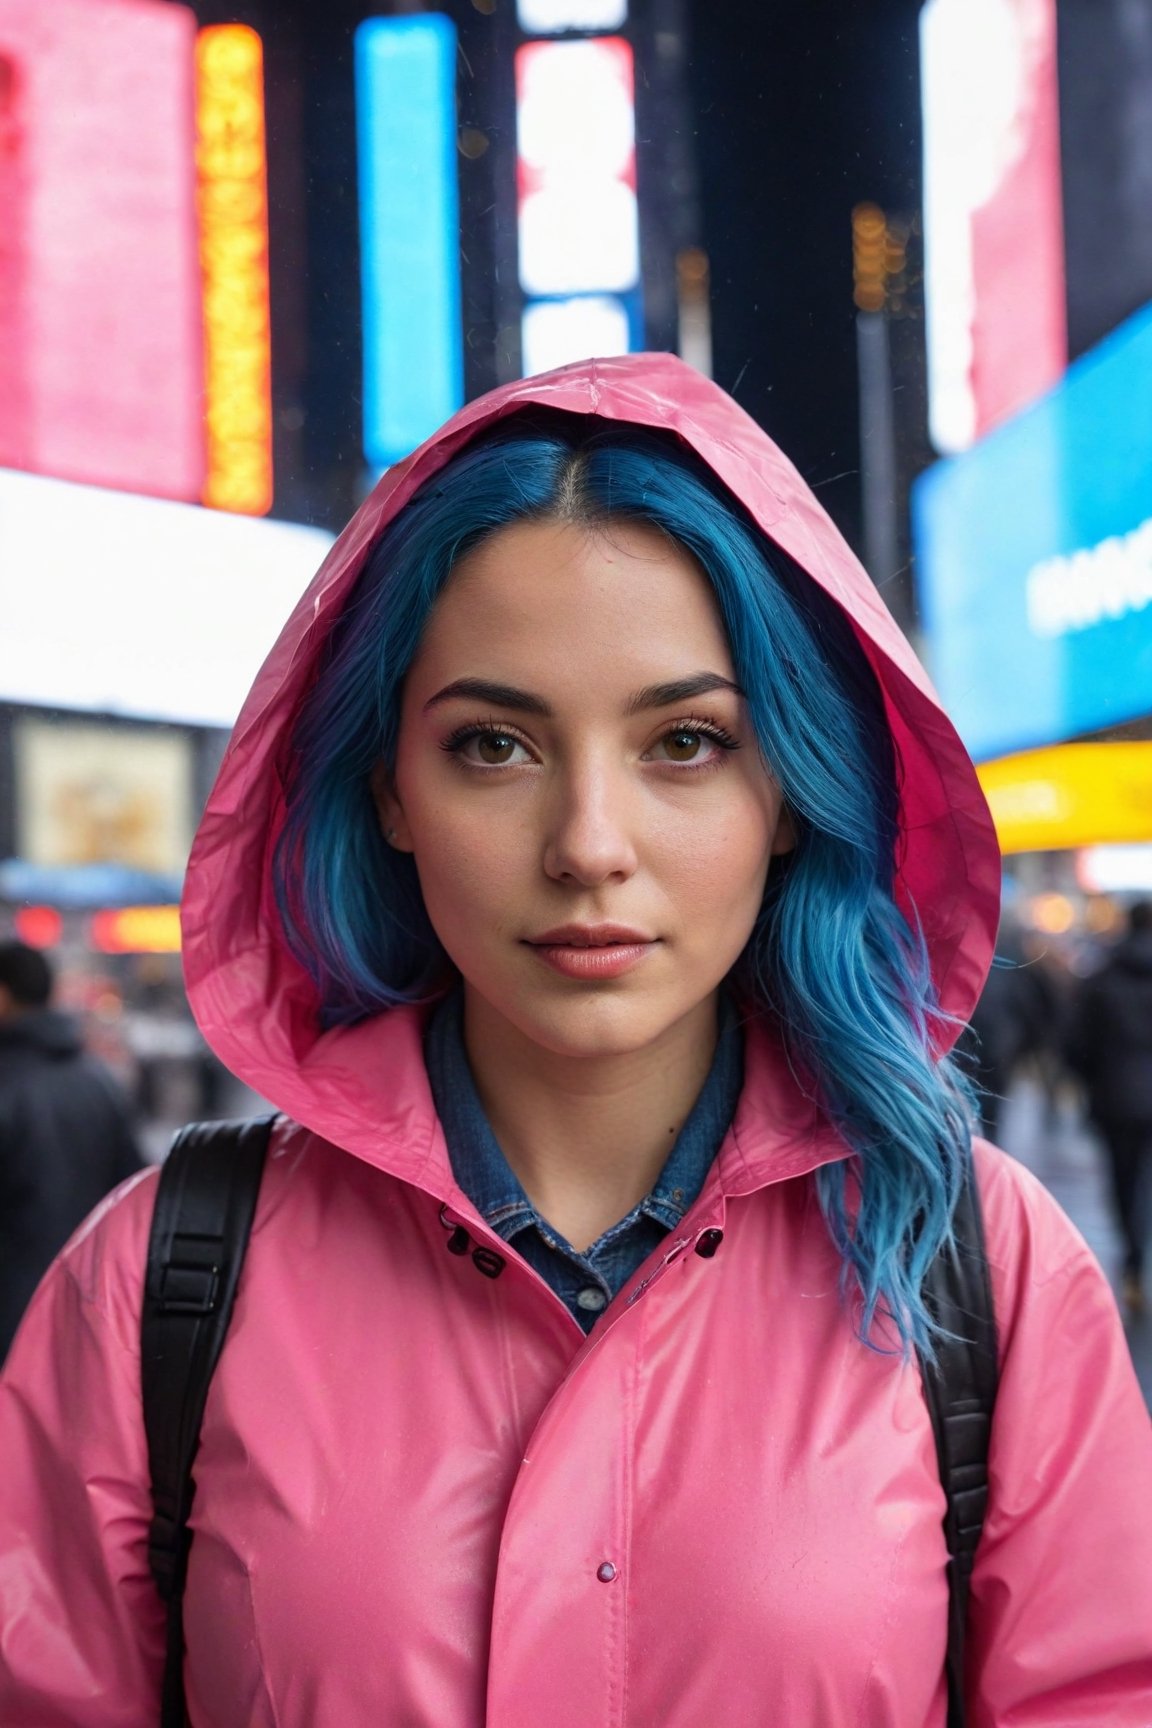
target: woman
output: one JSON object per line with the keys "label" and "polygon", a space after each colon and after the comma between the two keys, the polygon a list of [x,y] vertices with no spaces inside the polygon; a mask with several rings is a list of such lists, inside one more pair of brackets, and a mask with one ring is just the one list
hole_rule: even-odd
{"label": "woman", "polygon": [[[800,1725],[942,1728],[947,1604],[940,1476],[913,1348],[933,1348],[921,1290],[970,1157],[967,1106],[944,1055],[978,994],[996,927],[997,850],[971,765],[876,594],[790,465],[722,392],[666,356],[573,365],[476,401],[380,485],[347,529],[268,660],[246,705],[193,851],[185,907],[187,985],[201,1026],[223,1060],[281,1109],[234,1318],[203,1423],[186,1614],[189,1717],[197,1728],[269,1728]],[[1152,1445],[1111,1296],[1083,1241],[1023,1170],[981,1143],[976,1154],[1002,1353],[988,1517],[974,1575],[969,1634],[971,1724],[1146,1724],[1152,1717]],[[144,1555],[150,1503],[137,1388],[140,1290],[152,1195],[144,1178],[88,1223],[42,1286],[14,1350],[2,1412],[6,1601],[0,1719],[100,1727],[155,1720],[164,1627]]]}

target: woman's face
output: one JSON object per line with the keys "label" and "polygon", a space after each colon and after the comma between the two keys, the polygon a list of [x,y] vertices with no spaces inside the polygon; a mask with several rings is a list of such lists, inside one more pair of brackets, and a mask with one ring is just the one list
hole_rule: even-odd
{"label": "woman's face", "polygon": [[413,853],[430,921],[472,993],[527,1038],[559,1055],[616,1055],[651,1045],[710,1000],[749,938],[760,906],[770,859],[794,844],[789,818],[758,750],[710,585],[689,554],[646,525],[619,522],[597,532],[558,522],[530,522],[499,531],[460,561],[430,617],[405,686],[394,776],[377,775],[376,801],[393,845]]}

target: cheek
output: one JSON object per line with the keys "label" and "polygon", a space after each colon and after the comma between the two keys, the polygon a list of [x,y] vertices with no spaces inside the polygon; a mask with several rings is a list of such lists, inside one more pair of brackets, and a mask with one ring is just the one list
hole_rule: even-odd
{"label": "cheek", "polygon": [[718,782],[690,813],[698,852],[716,862],[733,886],[762,867],[766,871],[778,823],[781,800],[773,782],[753,765],[735,764],[717,777]]}
{"label": "cheek", "polygon": [[770,862],[771,831],[758,811],[749,811],[744,820],[718,821],[700,827],[668,861],[670,875],[702,905],[710,909],[714,920],[723,922],[727,914],[743,908],[748,901],[760,902]]}
{"label": "cheek", "polygon": [[712,806],[705,821],[694,819],[669,825],[656,839],[654,867],[670,900],[676,905],[686,932],[696,932],[702,947],[714,942],[739,947],[747,937],[759,911],[768,874],[775,828],[775,809],[757,789],[727,803],[727,807]]}
{"label": "cheek", "polygon": [[424,782],[416,794],[403,799],[414,849],[414,857],[426,908],[434,927],[443,940],[450,931],[466,934],[498,927],[510,910],[509,888],[516,875],[517,846],[508,821],[496,821],[486,799],[470,800],[453,796],[452,784],[438,789]]}

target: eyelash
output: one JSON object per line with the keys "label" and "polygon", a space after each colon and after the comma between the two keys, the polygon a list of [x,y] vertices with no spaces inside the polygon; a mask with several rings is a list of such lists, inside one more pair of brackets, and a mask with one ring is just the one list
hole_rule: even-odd
{"label": "eyelash", "polygon": [[[698,763],[667,763],[681,773],[704,772],[724,766],[724,754],[738,750],[741,746],[729,731],[709,716],[690,715],[668,726],[660,736],[662,740],[678,733],[687,733],[704,738],[716,745],[723,754]],[[462,762],[462,752],[466,744],[476,737],[495,735],[508,738],[528,748],[528,743],[515,728],[491,718],[464,723],[441,741],[440,748],[457,759],[465,768],[477,768],[475,764]],[[479,772],[494,773],[503,767],[520,766],[516,764],[495,764],[479,768]]]}

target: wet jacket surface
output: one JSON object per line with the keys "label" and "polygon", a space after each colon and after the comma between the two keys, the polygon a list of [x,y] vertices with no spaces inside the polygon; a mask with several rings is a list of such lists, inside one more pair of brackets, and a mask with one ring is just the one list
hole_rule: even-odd
{"label": "wet jacket surface", "polygon": [[0,1356],[2,1360],[25,1307],[45,1270],[80,1222],[108,1192],[141,1167],[142,1160],[131,1129],[126,1100],[110,1073],[84,1049],[80,1028],[71,1016],[50,1008],[31,1010],[0,1023]]}
{"label": "wet jacket surface", "polygon": [[[279,822],[277,758],[325,634],[380,527],[474,427],[526,399],[673,427],[694,444],[776,538],[844,603],[882,680],[905,771],[901,893],[921,910],[945,1007],[969,1011],[992,949],[998,869],[986,811],[964,752],[871,586],[787,462],[723,394],[665,356],[573,366],[471,405],[434,444],[387,477],[344,535],[268,661],[241,718],[193,855],[185,910],[186,966],[199,1023],[223,1059],[282,1108],[232,1326],[205,1413],[186,1610],[188,1698],[194,1728],[589,1728],[943,1728],[946,1580],[936,1453],[916,1367],[861,1346],[838,1294],[839,1262],[817,1207],[811,1172],[847,1149],[797,1088],[767,1025],[746,1025],[745,1082],[732,1126],[697,1200],[585,1335],[557,1295],[486,1223],[455,1182],[421,1054],[425,1012],[410,1007],[320,1034],[310,983],[288,955],[269,910],[266,861]],[[991,1507],[976,1567],[970,1637],[972,1728],[1147,1728],[1152,1707],[1152,1442],[1110,1291],[1078,1234],[1025,1171],[982,1144],[978,1161],[1001,1341],[1002,1381],[991,1445]],[[139,1393],[138,1320],[154,1175],[144,1175],[98,1211],[69,1246],[36,1296],[0,1391],[0,1723],[130,1728],[155,1721],[164,1630],[144,1554],[149,1505]],[[458,1225],[483,1255],[448,1253]]]}

